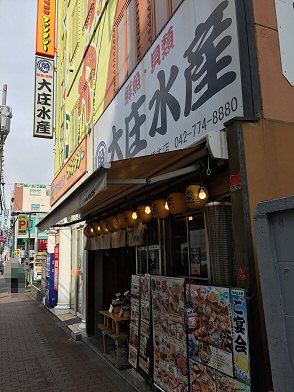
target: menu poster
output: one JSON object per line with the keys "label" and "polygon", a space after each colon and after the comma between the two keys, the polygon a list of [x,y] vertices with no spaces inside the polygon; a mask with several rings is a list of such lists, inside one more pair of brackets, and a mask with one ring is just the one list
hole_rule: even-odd
{"label": "menu poster", "polygon": [[131,295],[139,298],[140,294],[140,276],[136,275],[132,275],[131,278]]}
{"label": "menu poster", "polygon": [[233,334],[234,362],[234,371],[236,378],[247,383],[250,383],[250,370],[249,351],[248,336],[247,313],[246,298],[246,294],[245,290],[241,289],[231,289],[232,316]]}
{"label": "menu poster", "polygon": [[135,368],[137,367],[137,360],[138,356],[137,354],[137,350],[135,349],[131,346],[129,346],[129,357],[128,361],[131,365],[132,366]]}
{"label": "menu poster", "polygon": [[138,348],[138,326],[132,323],[130,323],[130,334],[129,345],[133,347],[133,348],[137,350]]}
{"label": "menu poster", "polygon": [[150,302],[150,276],[149,274],[145,274],[145,276],[141,276],[141,298],[142,300],[146,300]]}
{"label": "menu poster", "polygon": [[[247,342],[247,323],[245,327],[243,321],[237,318],[236,315],[246,319],[246,308],[243,304],[245,300],[245,293],[242,300],[242,293],[237,290],[233,293],[227,288],[193,285],[195,284],[187,284],[186,287],[188,338],[188,346],[190,381],[190,390],[193,392],[205,390],[210,391],[221,392],[241,391],[244,392],[250,391],[250,387],[240,382],[240,374],[244,375],[248,363],[245,359],[238,356],[245,353],[241,349]],[[238,350],[236,363],[235,344],[238,344],[237,350]],[[233,329],[233,327],[237,320],[241,323]],[[243,368],[243,373],[240,373],[240,363]],[[235,310],[233,310],[233,306],[235,300]],[[205,389],[204,385],[210,386]],[[237,366],[238,372],[235,371]]]}
{"label": "menu poster", "polygon": [[143,372],[149,376],[150,370],[151,345],[150,336],[150,315],[151,311],[150,306],[150,275],[146,274],[145,276],[141,276],[141,293],[140,320],[139,353],[139,367]]}
{"label": "menu poster", "polygon": [[140,304],[139,303],[139,299],[132,297],[131,298],[131,315],[130,319],[131,323],[132,323],[138,326],[139,324],[139,308]]}
{"label": "menu poster", "polygon": [[153,335],[154,365],[154,381],[157,386],[164,391],[169,392],[184,392],[188,391],[188,373],[187,350],[185,323],[184,279],[160,277],[152,277],[151,281],[152,303]]}
{"label": "menu poster", "polygon": [[207,365],[228,375],[233,377],[233,357],[231,317],[230,308],[230,294],[229,289],[206,286],[191,285],[187,283],[186,288],[187,312],[189,351],[190,360]]}

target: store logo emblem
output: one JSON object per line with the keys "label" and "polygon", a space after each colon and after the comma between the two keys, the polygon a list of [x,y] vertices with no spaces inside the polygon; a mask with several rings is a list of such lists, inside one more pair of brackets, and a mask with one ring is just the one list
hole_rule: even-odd
{"label": "store logo emblem", "polygon": [[95,160],[95,165],[96,169],[99,169],[101,167],[102,167],[106,160],[107,147],[104,141],[101,141],[98,146],[96,151]]}
{"label": "store logo emblem", "polygon": [[49,73],[50,71],[51,65],[49,61],[45,60],[41,59],[43,60],[39,60],[37,64],[39,70],[44,73]]}

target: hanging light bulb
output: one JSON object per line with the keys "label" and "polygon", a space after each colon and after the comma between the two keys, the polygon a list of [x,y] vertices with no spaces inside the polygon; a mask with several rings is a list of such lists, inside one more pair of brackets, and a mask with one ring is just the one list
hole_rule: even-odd
{"label": "hanging light bulb", "polygon": [[201,186],[199,192],[199,199],[203,200],[206,199],[207,195],[203,186]]}
{"label": "hanging light bulb", "polygon": [[91,234],[94,234],[94,230],[92,226],[90,229]]}
{"label": "hanging light bulb", "polygon": [[146,206],[144,212],[145,210],[145,213],[149,215],[151,213],[151,209],[149,205]]}
{"label": "hanging light bulb", "polygon": [[192,215],[191,217],[190,215],[188,218],[189,221],[192,221],[193,219]]}
{"label": "hanging light bulb", "polygon": [[135,220],[137,219],[137,214],[135,210],[132,214],[132,219]]}
{"label": "hanging light bulb", "polygon": [[166,202],[164,208],[167,210],[169,210],[169,207],[167,201]]}
{"label": "hanging light bulb", "polygon": [[97,231],[101,231],[101,228],[99,224],[97,229],[99,230]]}

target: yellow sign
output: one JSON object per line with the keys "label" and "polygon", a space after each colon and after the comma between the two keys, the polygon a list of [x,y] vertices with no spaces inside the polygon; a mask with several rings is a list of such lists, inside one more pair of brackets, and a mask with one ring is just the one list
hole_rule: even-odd
{"label": "yellow sign", "polygon": [[56,4],[55,0],[38,0],[37,28],[36,47],[36,54],[42,56],[54,58],[55,52],[55,28],[56,8]]}
{"label": "yellow sign", "polygon": [[23,215],[19,215],[18,220],[18,235],[26,235],[27,231],[27,217],[24,213]]}

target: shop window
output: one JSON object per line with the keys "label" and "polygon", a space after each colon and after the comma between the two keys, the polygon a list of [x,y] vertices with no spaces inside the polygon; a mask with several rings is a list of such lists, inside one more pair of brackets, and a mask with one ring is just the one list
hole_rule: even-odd
{"label": "shop window", "polygon": [[117,89],[119,89],[122,85],[128,76],[133,70],[136,65],[136,40],[135,19],[136,5],[135,0],[128,0],[122,10],[116,21],[114,28],[114,33],[116,40],[115,60],[116,68]]}
{"label": "shop window", "polygon": [[156,38],[175,11],[182,2],[184,0],[153,0],[153,8],[152,13],[154,38]]}
{"label": "shop window", "polygon": [[208,280],[208,268],[206,234],[204,219],[204,215],[200,213],[187,216],[179,216],[171,217],[170,223],[171,225],[170,238],[172,261],[171,265],[166,265],[171,275],[176,276],[181,276]]}
{"label": "shop window", "polygon": [[30,189],[30,195],[33,196],[41,196],[41,190],[39,189]]}
{"label": "shop window", "polygon": [[154,275],[161,275],[161,256],[159,240],[158,231],[158,227],[157,220],[152,220],[151,224],[148,224],[144,232],[144,246],[137,246],[137,261],[138,269],[137,273],[142,274],[148,273]]}

